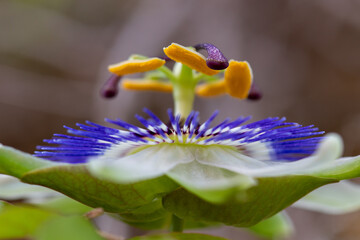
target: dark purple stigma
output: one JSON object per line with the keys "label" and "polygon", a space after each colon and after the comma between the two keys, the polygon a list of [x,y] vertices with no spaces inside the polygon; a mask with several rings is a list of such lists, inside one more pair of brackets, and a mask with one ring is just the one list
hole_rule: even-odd
{"label": "dark purple stigma", "polygon": [[110,78],[107,80],[101,89],[100,93],[102,97],[107,98],[112,98],[116,96],[118,92],[118,84],[122,76],[119,76],[115,74],[111,74]]}
{"label": "dark purple stigma", "polygon": [[217,47],[211,44],[207,43],[202,43],[204,44],[198,44],[193,47],[197,50],[196,51],[202,50],[206,50],[208,54],[206,61],[208,67],[215,70],[221,70],[226,69],[229,65],[228,61],[227,59]]}
{"label": "dark purple stigma", "polygon": [[260,100],[262,98],[262,94],[261,92],[255,84],[252,84],[248,95],[247,99],[254,101]]}
{"label": "dark purple stigma", "polygon": [[164,60],[167,62],[171,61],[173,60],[166,56],[158,56],[156,57]]}

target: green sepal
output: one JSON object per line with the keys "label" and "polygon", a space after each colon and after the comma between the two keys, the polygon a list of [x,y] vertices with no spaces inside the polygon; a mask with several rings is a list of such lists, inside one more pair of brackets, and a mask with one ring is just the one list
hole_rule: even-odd
{"label": "green sepal", "polygon": [[205,74],[200,73],[198,74],[194,77],[194,81],[198,82],[199,81],[201,80],[205,82],[214,82],[219,80],[223,78],[223,76],[219,76],[219,74],[214,75],[210,76]]}
{"label": "green sepal", "polygon": [[143,222],[139,220],[138,222],[129,222],[122,220],[126,223],[132,226],[133,227],[138,228],[144,230],[154,230],[167,229],[167,227],[169,224],[170,220],[169,219],[171,218],[160,218],[162,219],[152,221],[150,222]]}
{"label": "green sepal", "polygon": [[290,219],[285,212],[281,212],[277,214],[254,225],[247,229],[249,230],[257,235],[267,239],[282,239],[289,236],[293,233],[294,230],[293,225]]}
{"label": "green sepal", "polygon": [[155,235],[143,236],[135,237],[127,240],[226,240],[225,238],[214,236],[202,234],[192,233],[170,233],[166,234],[159,234]]}
{"label": "green sepal", "polygon": [[181,218],[185,220],[220,222],[229,225],[235,225],[241,227],[249,227],[263,220],[272,216],[290,205],[308,193],[317,188],[326,184],[336,182],[336,180],[332,179],[318,178],[310,176],[298,175],[293,176],[258,178],[258,185],[245,190],[236,198],[223,204],[211,204],[188,192],[182,188],[170,193],[163,198],[163,205],[165,209]]}
{"label": "green sepal", "polygon": [[166,80],[166,76],[163,72],[157,71],[149,71],[151,72],[146,72],[144,78],[145,79],[150,79],[156,81],[164,81],[165,78]]}
{"label": "green sepal", "polygon": [[10,147],[5,146],[0,144],[0,174],[4,174],[13,176],[19,178],[26,173],[33,170],[52,166],[57,165],[56,163],[38,158]]}
{"label": "green sepal", "polygon": [[[163,208],[161,199],[158,199],[152,203],[143,206],[139,208],[128,213],[115,214],[111,214],[111,216],[134,227],[140,228],[146,230],[169,229],[171,222],[171,214]],[[210,227],[219,226],[222,224],[216,223],[205,222],[193,221],[189,220],[184,222],[184,229],[196,229]]]}
{"label": "green sepal", "polygon": [[184,221],[184,229],[195,229],[206,228],[215,227],[219,227],[223,226],[223,224],[216,222],[203,222],[197,221],[188,220]]}
{"label": "green sepal", "polygon": [[132,226],[147,230],[157,229],[168,228],[169,223],[171,214],[170,214],[163,208],[161,199],[159,198],[148,204],[140,207],[132,211],[119,214],[110,215]]}
{"label": "green sepal", "polygon": [[144,205],[151,203],[154,199],[172,191],[179,186],[165,176],[152,179],[131,184],[119,184],[104,180],[99,179],[91,175],[83,164],[75,165],[64,165],[47,168],[44,168],[26,173],[21,179],[25,183],[35,184],[47,187],[62,193],[86,205],[96,208],[101,207],[108,212],[121,213],[128,212]]}

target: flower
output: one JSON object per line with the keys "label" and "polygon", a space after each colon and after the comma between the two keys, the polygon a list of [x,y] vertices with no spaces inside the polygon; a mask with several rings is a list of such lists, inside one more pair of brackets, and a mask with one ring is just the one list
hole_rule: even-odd
{"label": "flower", "polygon": [[[164,206],[187,220],[188,215],[182,215],[184,205],[188,209],[192,202],[197,202],[191,209],[198,220],[218,221],[232,225],[234,221],[241,225],[244,224],[239,216],[228,220],[231,211],[244,211],[235,208],[243,205],[247,207],[247,197],[255,189],[261,189],[255,195],[261,195],[271,202],[270,209],[275,213],[283,209],[284,205],[277,208],[273,198],[285,201],[287,206],[321,185],[332,183],[352,176],[345,176],[352,172],[359,173],[350,167],[358,164],[359,158],[338,159],[342,151],[342,140],[336,133],[323,136],[323,132],[312,126],[302,126],[296,123],[286,122],[284,118],[269,118],[251,123],[247,123],[251,117],[240,117],[234,121],[226,120],[210,128],[218,112],[214,112],[204,123],[200,124],[198,112],[193,112],[183,121],[169,109],[169,124],[166,124],[148,109],[143,109],[150,119],[136,115],[143,128],[125,122],[119,119],[106,121],[124,129],[107,127],[87,121],[87,125],[78,123],[79,130],[67,127],[68,133],[76,136],[57,134],[51,139],[44,141],[59,146],[38,146],[39,150],[33,155],[53,161],[74,164],[86,164],[92,175],[101,179],[121,184],[130,184],[160,177],[165,175],[177,183],[182,188],[167,195],[163,200]],[[297,206],[312,210],[315,209],[332,213],[342,213],[359,209],[359,201],[349,201],[350,197],[358,196],[360,188],[350,183],[340,182],[315,191],[296,203]],[[206,206],[210,206],[213,212],[223,212],[224,216],[206,216],[206,212],[210,211]],[[268,188],[281,196],[274,196],[263,188]],[[335,189],[342,194],[342,198],[331,192]],[[291,202],[286,198],[291,197]],[[256,223],[259,219],[249,224]]]}
{"label": "flower", "polygon": [[[103,97],[114,97],[118,92],[117,87],[120,81],[124,89],[172,92],[175,104],[174,111],[168,109],[169,125],[162,121],[148,109],[143,110],[149,117],[135,116],[144,127],[135,126],[119,119],[106,121],[121,128],[108,127],[88,121],[84,124],[77,124],[79,129],[66,127],[70,135],[56,134],[45,142],[57,146],[39,146],[33,157],[5,146],[0,146],[0,172],[20,178],[23,182],[49,187],[92,207],[103,207],[105,211],[119,214],[124,221],[149,228],[158,228],[166,224],[169,213],[189,221],[217,223],[247,227],[268,219],[308,194],[304,201],[295,204],[310,208],[325,200],[318,197],[319,191],[310,192],[324,185],[330,184],[325,191],[338,188],[338,181],[360,176],[360,157],[340,158],[342,151],[342,139],[336,134],[325,134],[313,126],[302,126],[296,123],[286,122],[284,118],[269,118],[249,123],[250,117],[240,117],[232,121],[228,119],[213,125],[217,111],[200,125],[199,112],[193,110],[194,94],[205,97],[226,94],[239,99],[257,99],[262,96],[253,85],[253,75],[249,63],[232,60],[228,61],[217,47],[210,44],[200,44],[193,47],[185,47],[174,43],[163,50],[167,58],[149,58],[138,55],[131,56],[128,60],[109,66],[109,70],[112,74],[101,90]],[[124,79],[124,75],[145,72],[144,77],[138,80]],[[342,204],[346,200],[338,198],[332,204],[326,203],[324,209],[330,209]],[[358,195],[357,191],[342,191],[348,200]],[[176,62],[172,71],[165,65],[170,59]],[[337,211],[352,210],[358,208],[356,204]],[[208,52],[207,59],[200,53],[200,49]],[[327,194],[327,200],[334,194]]]}
{"label": "flower", "polygon": [[[107,122],[120,126],[123,130],[103,126],[87,121],[88,125],[77,124],[81,130],[66,127],[69,133],[77,136],[55,134],[54,138],[44,141],[59,146],[39,146],[34,155],[51,160],[75,164],[90,162],[89,168],[92,173],[102,178],[122,183],[131,183],[166,175],[194,194],[210,202],[218,203],[224,201],[233,188],[242,189],[248,188],[256,184],[256,177],[267,175],[280,176],[291,172],[291,165],[304,165],[300,159],[305,158],[314,153],[321,139],[322,132],[312,126],[304,127],[295,123],[285,122],[284,118],[270,118],[246,124],[250,117],[240,117],[232,122],[228,119],[213,127],[209,126],[219,112],[214,112],[212,116],[202,124],[199,123],[199,112],[191,112],[183,124],[179,114],[174,116],[172,110],[168,110],[170,124],[168,126],[149,110],[143,109],[151,118],[146,119],[138,115],[136,117],[146,128],[141,128],[125,122],[119,119],[115,120],[107,119]],[[296,167],[294,171],[301,173],[301,167]]]}

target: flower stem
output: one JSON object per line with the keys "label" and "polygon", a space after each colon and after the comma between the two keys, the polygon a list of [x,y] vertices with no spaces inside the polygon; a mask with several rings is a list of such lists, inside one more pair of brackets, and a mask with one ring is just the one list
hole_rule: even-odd
{"label": "flower stem", "polygon": [[181,85],[177,85],[179,86],[174,87],[173,93],[175,106],[175,115],[181,114],[180,115],[183,120],[184,119],[189,115],[193,108],[194,96],[194,90],[192,87]]}
{"label": "flower stem", "polygon": [[175,115],[181,114],[180,115],[183,120],[184,119],[189,115],[193,108],[193,104],[195,95],[195,87],[196,83],[194,80],[193,74],[191,69],[185,65],[181,65],[181,67],[180,71],[177,76],[177,81],[173,83],[173,95],[175,107]]}
{"label": "flower stem", "polygon": [[181,232],[183,231],[184,221],[176,216],[176,214],[175,216],[173,213],[172,218],[170,229],[173,232]]}

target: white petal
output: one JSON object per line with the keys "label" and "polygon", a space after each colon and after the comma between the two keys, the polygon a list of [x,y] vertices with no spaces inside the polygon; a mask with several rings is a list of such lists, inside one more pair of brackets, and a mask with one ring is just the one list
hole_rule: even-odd
{"label": "white petal", "polygon": [[126,143],[122,143],[117,145],[116,145],[109,150],[104,153],[104,156],[107,158],[118,158],[127,156],[132,151],[137,148],[142,147],[147,145],[137,145]]}
{"label": "white petal", "polygon": [[269,161],[272,159],[271,154],[274,150],[273,149],[270,145],[269,143],[253,142],[255,143],[246,144],[246,149],[247,155],[253,158],[263,161]]}
{"label": "white petal", "polygon": [[185,164],[180,164],[168,172],[168,176],[181,185],[189,191],[208,201],[216,203],[221,202],[225,200],[236,191],[237,192],[240,190],[245,189],[256,184],[256,181],[252,178],[245,175],[242,175],[231,172],[224,169],[214,167],[201,164],[194,160],[193,162]]}
{"label": "white petal", "polygon": [[57,192],[47,188],[39,186],[27,184],[21,182],[16,178],[9,176],[0,174],[0,199],[9,200],[16,200],[23,199],[29,203],[40,203],[50,198],[59,197],[64,195]]}
{"label": "white petal", "polygon": [[138,152],[128,156],[118,158],[111,153],[104,154],[103,156],[92,159],[89,164],[89,169],[91,173],[101,178],[104,178],[113,181],[124,183],[134,182],[157,177],[162,175],[180,163],[187,163],[193,161],[194,157],[188,148],[178,146],[174,144],[159,144],[144,149]]}
{"label": "white petal", "polygon": [[301,167],[305,170],[309,168],[313,171],[317,169],[322,169],[324,166],[329,164],[329,162],[334,163],[334,160],[338,159],[342,154],[343,152],[343,142],[341,138],[338,134],[332,133],[331,134],[327,134],[323,140],[321,141],[319,146],[317,150],[313,155],[309,157],[295,162],[295,163],[299,163],[299,166],[301,163]]}
{"label": "white petal", "polygon": [[199,148],[195,155],[197,161],[203,164],[215,167],[223,168],[231,171],[243,174],[247,174],[248,170],[254,170],[265,167],[269,166],[267,162],[261,161],[254,158],[249,157],[241,153],[234,149],[228,147],[216,146],[210,146],[206,148]]}
{"label": "white petal", "polygon": [[278,170],[280,174],[278,175],[297,174],[304,174],[311,175],[314,173],[334,164],[337,159],[342,155],[343,149],[343,143],[341,138],[338,134],[332,133],[326,135],[324,139],[320,142],[319,146],[315,153],[309,157],[293,162],[289,163],[284,163]]}
{"label": "white petal", "polygon": [[360,209],[360,185],[356,184],[349,181],[341,181],[341,182],[328,185],[322,187],[310,193],[303,198],[296,202],[293,206],[305,209],[310,210],[331,214],[342,214],[354,211]]}
{"label": "white petal", "polygon": [[320,144],[318,148],[314,154],[306,158],[297,161],[291,162],[276,162],[270,163],[268,167],[262,168],[255,170],[249,172],[248,174],[252,176],[262,177],[281,176],[295,174],[301,174],[312,175],[316,172],[329,166],[335,164],[335,160],[342,154],[343,146],[342,140],[340,136],[336,134],[327,134]]}
{"label": "white petal", "polygon": [[310,175],[327,167],[332,164],[335,164],[335,160],[341,155],[343,146],[341,138],[336,134],[328,134],[324,139],[315,153],[309,157],[292,162],[259,161],[259,160],[245,156],[240,152],[225,147],[215,146],[204,149],[202,153],[196,155],[196,160],[204,164],[222,168],[242,174],[254,177],[262,177],[281,176],[293,174],[306,174]]}
{"label": "white petal", "polygon": [[332,164],[322,169],[320,169],[313,174],[315,176],[319,177],[332,178],[340,180],[346,179],[350,179],[354,178],[359,177],[360,160],[360,156],[356,156],[354,157],[346,157],[338,159]]}

